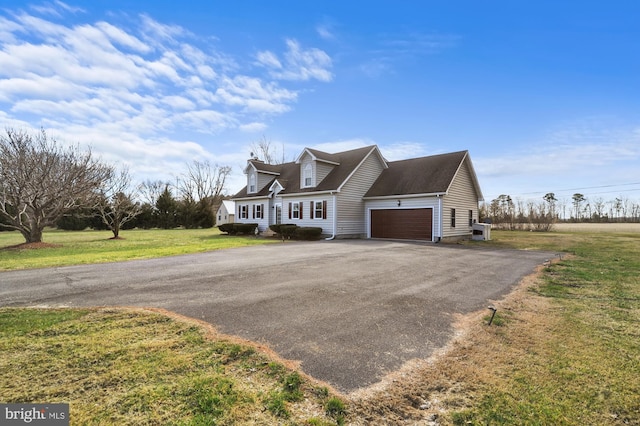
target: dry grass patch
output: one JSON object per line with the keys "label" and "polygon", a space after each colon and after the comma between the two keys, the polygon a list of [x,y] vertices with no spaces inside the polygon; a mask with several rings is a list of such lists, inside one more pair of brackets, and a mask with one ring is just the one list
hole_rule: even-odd
{"label": "dry grass patch", "polygon": [[355,425],[374,424],[405,425],[421,424],[444,425],[488,424],[619,425],[640,424],[640,252],[640,234],[537,234],[522,232],[497,232],[494,245],[519,248],[555,250],[568,253],[528,278],[504,300],[496,302],[498,325],[488,326],[489,310],[458,318],[458,337],[443,351],[427,361],[413,361],[378,385],[352,395],[350,423]]}

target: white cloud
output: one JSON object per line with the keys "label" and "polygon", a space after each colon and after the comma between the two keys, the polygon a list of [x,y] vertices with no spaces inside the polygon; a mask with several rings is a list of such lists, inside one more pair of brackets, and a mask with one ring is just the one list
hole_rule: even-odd
{"label": "white cloud", "polygon": [[329,24],[320,24],[316,26],[316,31],[321,38],[327,40],[333,40],[336,38],[332,28]]}
{"label": "white cloud", "polygon": [[[321,144],[316,144],[310,147],[326,152],[331,153],[335,153],[359,148],[375,144],[376,143],[369,139],[359,138],[355,138],[353,139],[341,140],[337,141],[320,143]],[[300,147],[300,152],[303,148],[305,147]]]}
{"label": "white cloud", "polygon": [[555,192],[567,188],[567,176],[573,186],[592,186],[636,182],[637,171],[640,160],[640,128],[618,128],[608,123],[596,123],[588,119],[578,125],[569,125],[548,135],[544,140],[534,143],[528,148],[505,153],[499,156],[474,155],[473,161],[487,200],[494,198],[501,194],[509,194],[515,197],[530,198],[540,197],[538,193]]}
{"label": "white cloud", "polygon": [[271,68],[278,69],[282,69],[282,65],[278,59],[276,55],[269,51],[258,52],[257,57],[258,63],[266,67]]}
{"label": "white cloud", "polygon": [[238,126],[240,130],[247,133],[254,133],[263,132],[268,127],[267,124],[260,122],[251,122],[253,123],[249,123]]}
{"label": "white cloud", "polygon": [[82,12],[61,2],[54,2],[39,9],[40,17],[33,13],[0,11],[0,125],[43,126],[71,141],[91,145],[107,159],[134,164],[131,172],[175,170],[175,164],[197,158],[216,159],[191,138],[196,134],[211,135],[229,129],[252,133],[264,131],[267,117],[287,112],[298,99],[300,88],[294,90],[283,85],[288,80],[331,80],[331,60],[325,52],[312,48],[302,48],[298,42],[289,39],[282,60],[268,51],[257,54],[258,62],[269,70],[263,75],[247,75],[248,65],[256,58],[237,58],[220,50],[213,38],[199,38],[180,26],[163,24],[146,15],[124,25],[104,20],[67,25],[59,23],[64,14]]}
{"label": "white cloud", "polygon": [[391,161],[406,160],[404,159],[415,158],[423,156],[430,155],[425,149],[424,144],[413,142],[396,142],[396,143],[380,146],[381,151],[386,160]]}
{"label": "white cloud", "polygon": [[278,59],[277,55],[270,51],[259,52],[257,56],[258,64],[262,65],[270,70],[270,74],[275,78],[282,80],[294,80],[305,81],[313,79],[326,82],[333,80],[333,75],[330,70],[332,67],[332,61],[328,54],[320,49],[315,48],[303,49],[298,41],[291,39],[286,40],[287,50],[284,54],[284,61]]}

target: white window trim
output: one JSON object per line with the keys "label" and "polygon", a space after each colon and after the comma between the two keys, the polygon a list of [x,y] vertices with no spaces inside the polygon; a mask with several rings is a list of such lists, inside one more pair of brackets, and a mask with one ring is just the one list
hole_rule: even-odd
{"label": "white window trim", "polygon": [[[308,163],[304,166],[303,171],[303,178],[302,187],[306,188],[309,187],[313,187],[313,165],[310,163]],[[309,180],[309,183],[307,183],[307,180]]]}
{"label": "white window trim", "polygon": [[292,213],[291,215],[292,219],[300,219],[300,202],[292,202]]}
{"label": "white window trim", "polygon": [[256,184],[257,178],[255,172],[251,171],[249,175],[248,182],[248,193],[253,193],[257,192]]}

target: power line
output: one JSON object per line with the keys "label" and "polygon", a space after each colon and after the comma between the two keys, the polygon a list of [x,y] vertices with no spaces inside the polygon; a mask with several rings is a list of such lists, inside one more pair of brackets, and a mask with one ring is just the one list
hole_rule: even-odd
{"label": "power line", "polygon": [[[577,188],[573,189],[568,189],[563,191],[569,191],[570,194],[563,194],[558,191],[544,191],[523,193],[513,194],[507,194],[513,199],[520,198],[531,199],[533,195],[538,195],[542,196],[543,194],[552,193],[557,197],[561,197],[571,195],[570,192],[588,188]],[[624,189],[609,191],[604,191],[591,193],[587,192],[583,194],[587,197],[591,197],[596,195],[611,194],[631,193],[636,192],[640,192],[640,187],[638,188]],[[615,186],[619,185],[605,185],[607,186],[590,187],[593,188],[603,188]]]}
{"label": "power line", "polygon": [[[589,189],[594,189],[614,187],[625,186],[636,185],[640,185],[640,182],[635,182],[633,183],[614,184],[606,185],[594,186],[588,187],[574,188],[558,190],[554,191],[556,192],[575,191]],[[527,195],[540,194],[544,192],[540,191],[537,191],[535,192],[523,193],[520,195]],[[552,191],[547,191],[550,192]]]}

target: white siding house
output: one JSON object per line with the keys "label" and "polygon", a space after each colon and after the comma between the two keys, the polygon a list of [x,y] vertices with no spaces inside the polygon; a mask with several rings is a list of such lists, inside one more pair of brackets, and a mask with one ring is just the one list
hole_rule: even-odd
{"label": "white siding house", "polygon": [[223,200],[216,213],[216,225],[220,225],[228,223],[233,223],[235,215],[235,202],[230,200]]}
{"label": "white siding house", "polygon": [[247,186],[234,196],[236,222],[257,223],[260,231],[264,231],[272,224],[289,223],[301,226],[321,227],[325,236],[343,238],[353,237],[407,239],[434,241],[451,240],[470,237],[472,223],[478,220],[478,202],[483,199],[473,166],[467,151],[389,162],[384,159],[376,145],[332,154],[305,148],[294,162],[270,166],[255,158],[248,161],[246,169]]}

